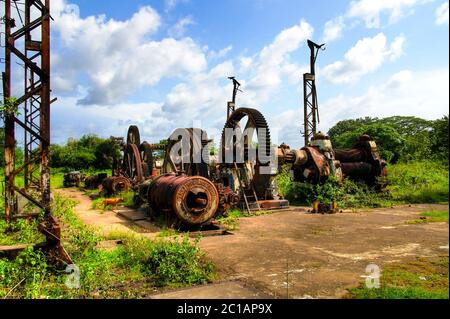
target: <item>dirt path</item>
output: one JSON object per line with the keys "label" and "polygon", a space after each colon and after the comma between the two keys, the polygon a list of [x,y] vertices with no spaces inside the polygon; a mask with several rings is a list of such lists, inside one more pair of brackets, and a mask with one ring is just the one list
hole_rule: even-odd
{"label": "dirt path", "polygon": [[[221,283],[200,287],[190,288],[154,296],[152,298],[201,298],[210,297],[254,298],[261,297],[288,298],[334,298],[344,296],[347,288],[354,287],[364,278],[366,265],[373,263],[381,268],[388,263],[419,257],[448,256],[449,231],[448,223],[406,224],[408,220],[417,219],[420,213],[434,209],[449,210],[447,205],[412,205],[380,209],[373,209],[356,213],[342,213],[331,215],[311,215],[300,209],[240,219],[239,230],[233,231],[232,235],[205,237],[201,239],[200,246],[214,263],[219,274]],[[143,220],[131,221],[133,212],[128,213],[127,218],[120,217],[117,212],[99,212],[91,209],[91,200],[80,192],[73,189],[65,189],[58,192],[79,202],[75,209],[78,216],[87,224],[97,227],[105,234],[115,231],[139,232],[152,238],[157,230],[151,230],[150,222]]]}
{"label": "dirt path", "polygon": [[89,225],[97,229],[102,235],[107,236],[113,233],[122,232],[126,232],[139,233],[147,237],[154,237],[156,233],[159,229],[147,221],[144,213],[125,208],[119,208],[112,211],[104,211],[92,209],[92,200],[81,192],[74,188],[66,188],[64,189],[57,189],[56,192],[66,197],[77,201],[77,205],[74,210],[78,217],[87,225]]}

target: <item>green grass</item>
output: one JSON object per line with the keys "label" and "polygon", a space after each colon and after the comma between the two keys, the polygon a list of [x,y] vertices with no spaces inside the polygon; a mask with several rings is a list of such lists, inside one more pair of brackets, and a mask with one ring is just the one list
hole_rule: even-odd
{"label": "green grass", "polygon": [[254,216],[258,216],[263,215],[270,214],[274,211],[267,210],[269,211],[260,210],[262,211],[253,211],[250,213],[241,210],[236,208],[229,210],[226,214],[216,218],[216,222],[217,221],[224,225],[227,229],[228,230],[238,230],[239,228],[239,219],[242,218]]}
{"label": "green grass", "polygon": [[433,211],[422,213],[420,214],[420,218],[418,219],[413,220],[406,222],[409,224],[417,224],[435,222],[447,222],[448,224],[449,218],[449,212],[447,211],[433,210]]}
{"label": "green grass", "polygon": [[30,244],[36,244],[45,240],[45,238],[37,229],[40,219],[33,219],[29,220],[21,219],[14,220],[9,224],[5,222],[4,216],[0,213],[0,245]]}
{"label": "green grass", "polygon": [[229,230],[238,230],[239,228],[239,224],[238,222],[239,218],[244,217],[245,213],[238,209],[230,209],[225,216],[221,216],[215,219],[219,222],[224,225]]}
{"label": "green grass", "polygon": [[192,243],[187,237],[177,236],[163,236],[154,240],[150,240],[137,234],[115,234],[116,239],[120,239],[124,243],[113,250],[98,249],[98,243],[109,238],[102,237],[95,229],[85,225],[81,222],[73,211],[75,201],[56,195],[53,204],[53,213],[60,221],[62,225],[62,240],[65,248],[80,270],[80,289],[70,289],[65,286],[66,272],[53,269],[48,265],[45,257],[40,252],[29,249],[22,252],[19,257],[12,261],[0,258],[0,297],[17,298],[140,298],[154,292],[157,287],[177,287],[210,282],[214,277],[213,265],[206,260],[205,256],[200,250],[196,242]]}
{"label": "green grass", "polygon": [[448,165],[433,161],[424,161],[420,162],[401,163],[388,166],[388,180],[389,184],[388,188],[392,195],[393,200],[404,203],[448,203],[449,193],[449,169]]}
{"label": "green grass", "polygon": [[369,289],[363,284],[356,288],[350,289],[347,298],[366,299],[449,299],[448,280],[448,256],[437,258],[416,258],[416,260],[400,264],[395,264],[387,265],[382,271],[380,279],[380,288],[375,288]]}
{"label": "green grass", "polygon": [[[111,198],[109,197],[105,197],[103,193],[98,191],[99,190],[88,190],[84,193],[89,196],[93,194],[95,194],[99,196],[93,200],[91,205],[92,209],[102,210],[105,211],[112,210],[114,206],[108,205],[104,206],[104,200],[107,198]],[[118,204],[126,207],[132,207],[135,205],[134,202],[135,193],[132,191],[127,191],[129,192],[124,192],[113,195],[112,197],[116,198],[120,198],[124,201]]]}

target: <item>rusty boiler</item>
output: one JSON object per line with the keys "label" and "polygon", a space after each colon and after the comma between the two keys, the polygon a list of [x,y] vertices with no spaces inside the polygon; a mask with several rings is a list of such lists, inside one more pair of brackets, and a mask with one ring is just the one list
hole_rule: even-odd
{"label": "rusty boiler", "polygon": [[153,177],[139,185],[139,197],[145,202],[147,202],[153,213],[164,213],[172,218],[176,217],[183,225],[192,226],[204,224],[214,217],[218,209],[219,203],[219,196],[218,191],[214,184],[209,180],[200,176],[188,176],[183,174],[169,173],[164,175]]}

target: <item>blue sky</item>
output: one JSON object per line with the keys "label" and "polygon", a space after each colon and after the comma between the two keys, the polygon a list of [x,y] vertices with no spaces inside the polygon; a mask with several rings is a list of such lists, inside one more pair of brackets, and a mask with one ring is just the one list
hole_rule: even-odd
{"label": "blue sky", "polygon": [[237,96],[238,106],[255,107],[265,114],[277,143],[285,142],[295,147],[302,146],[301,126],[302,120],[302,74],[308,69],[309,57],[306,39],[327,43],[325,51],[319,53],[317,64],[317,84],[321,118],[320,129],[326,131],[339,120],[364,116],[412,115],[433,119],[448,113],[449,96],[448,91],[448,1],[436,0],[357,1],[249,0],[167,0],[163,1],[125,0],[52,0],[52,50],[53,94],[59,98],[52,108],[52,141],[62,143],[69,137],[78,137],[86,133],[95,133],[101,136],[124,136],[128,125],[137,123],[147,141],[154,142],[167,137],[177,127],[201,126],[217,141],[225,120],[226,102],[230,99],[231,85],[226,77],[233,75],[241,81],[243,92]]}

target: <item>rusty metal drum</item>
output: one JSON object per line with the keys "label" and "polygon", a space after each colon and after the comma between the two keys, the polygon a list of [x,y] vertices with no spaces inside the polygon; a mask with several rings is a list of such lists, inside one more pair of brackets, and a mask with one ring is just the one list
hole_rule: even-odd
{"label": "rusty metal drum", "polygon": [[147,193],[149,205],[154,209],[165,211],[170,211],[175,214],[179,220],[188,225],[200,225],[208,221],[216,214],[219,203],[219,195],[217,189],[213,183],[204,177],[198,176],[177,175],[173,172],[165,175],[159,176],[154,179],[149,186]]}
{"label": "rusty metal drum", "polygon": [[126,178],[122,176],[113,176],[107,178],[103,180],[102,185],[104,190],[109,194],[115,194],[120,192],[124,192],[128,191],[131,187],[131,185],[130,181]]}

